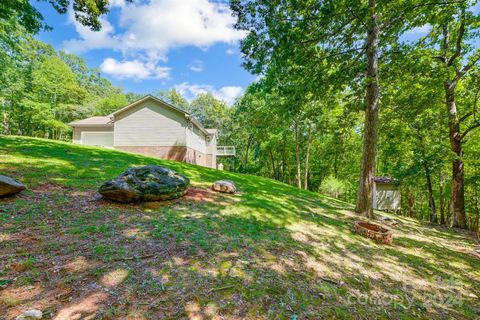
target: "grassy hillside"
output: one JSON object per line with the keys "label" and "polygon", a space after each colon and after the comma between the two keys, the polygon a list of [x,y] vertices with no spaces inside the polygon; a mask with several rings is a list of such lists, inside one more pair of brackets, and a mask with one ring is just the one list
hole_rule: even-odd
{"label": "grassy hillside", "polygon": [[[472,236],[398,217],[393,246],[379,245],[352,232],[352,223],[356,218],[349,205],[264,178],[218,171],[201,167],[114,151],[30,138],[0,137],[0,173],[16,177],[30,188],[17,196],[0,200],[0,315],[12,320],[23,311],[34,308],[42,310],[46,319],[67,319],[93,316],[99,319],[244,319],[318,319],[322,318],[357,319],[478,319],[480,315],[480,258],[474,250],[476,244]],[[146,205],[119,205],[102,200],[96,192],[100,184],[122,172],[130,166],[148,164],[166,165],[188,176],[192,182],[192,189],[182,200]],[[210,184],[221,177],[235,180],[241,192],[237,195],[219,195],[207,190]]]}

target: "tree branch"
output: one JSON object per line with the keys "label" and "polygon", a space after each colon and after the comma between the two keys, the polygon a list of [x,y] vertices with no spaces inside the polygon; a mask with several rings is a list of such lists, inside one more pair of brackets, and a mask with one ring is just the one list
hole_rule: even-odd
{"label": "tree branch", "polygon": [[427,6],[446,5],[462,3],[466,3],[466,0],[460,0],[458,1],[452,1],[432,2],[428,2],[415,5],[410,7],[403,10],[402,14],[400,14],[394,18],[387,22],[380,25],[380,29],[382,29],[402,19],[405,15],[407,13],[418,8]]}
{"label": "tree branch", "polygon": [[461,136],[461,141],[463,141],[467,134],[471,131],[479,127],[480,127],[480,122],[478,122],[474,124],[464,131],[464,132]]}
{"label": "tree branch", "polygon": [[460,121],[461,121],[467,118],[471,115],[473,114],[474,118],[474,124],[467,129],[461,136],[461,141],[465,142],[464,139],[469,132],[478,127],[480,127],[480,122],[475,118],[477,104],[478,100],[478,96],[480,91],[480,87],[476,92],[475,94],[473,110],[466,115],[461,118]]}
{"label": "tree branch", "polygon": [[449,26],[447,21],[443,26],[443,34],[444,40],[443,38],[442,48],[444,52],[444,56],[446,60],[445,63],[447,63],[447,61],[446,57],[448,53],[449,47]]}
{"label": "tree branch", "polygon": [[469,117],[473,115],[473,111],[471,111],[469,112],[460,118],[459,121],[460,123],[464,121],[469,118]]}
{"label": "tree branch", "polygon": [[470,62],[470,63],[466,65],[460,70],[456,72],[456,76],[454,78],[451,83],[452,86],[455,86],[458,81],[480,60],[480,51]]}
{"label": "tree branch", "polygon": [[461,23],[459,29],[458,35],[456,41],[456,46],[454,54],[452,55],[448,61],[447,66],[451,66],[460,55],[462,50],[462,42],[464,37],[465,31],[465,11],[463,11],[462,14],[461,19]]}
{"label": "tree branch", "polygon": [[433,56],[434,59],[438,59],[444,63],[447,64],[448,60],[446,56],[440,55],[436,56]]}

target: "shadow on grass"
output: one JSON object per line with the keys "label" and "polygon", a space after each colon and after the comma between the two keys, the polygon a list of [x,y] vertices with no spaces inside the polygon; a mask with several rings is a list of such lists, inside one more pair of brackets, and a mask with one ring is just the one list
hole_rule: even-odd
{"label": "shadow on grass", "polygon": [[[30,192],[15,200],[3,203],[0,212],[0,255],[8,257],[0,262],[3,278],[17,278],[15,283],[0,292],[0,313],[14,319],[19,309],[37,307],[47,311],[54,320],[76,316],[118,319],[129,317],[142,319],[169,318],[189,318],[208,319],[216,317],[235,318],[317,319],[322,318],[475,318],[478,311],[476,299],[465,295],[478,293],[478,262],[463,254],[404,236],[397,237],[393,246],[384,247],[351,232],[351,218],[343,213],[349,206],[268,179],[213,170],[201,167],[118,152],[34,139],[2,138],[0,142],[3,167],[22,176],[33,184],[53,183],[67,187],[40,194]],[[206,186],[219,178],[229,178],[237,183],[241,191],[239,196],[221,195],[213,202],[178,201],[157,209],[143,209],[138,205],[115,205],[97,200],[92,194],[100,183],[124,171],[129,165],[164,164],[190,177],[194,186]],[[460,307],[445,303],[427,304],[431,292],[460,295],[464,304]],[[418,226],[418,234],[434,242],[437,238],[451,242],[459,240]],[[360,297],[393,297],[411,297],[413,302],[372,299],[361,302]],[[459,284],[438,283],[436,277],[457,279]],[[15,272],[11,265],[29,265],[22,273]],[[404,224],[398,229],[405,233],[414,232],[411,225]],[[22,296],[17,290],[27,290],[31,294]],[[85,190],[85,195],[72,195],[79,190]],[[33,285],[36,291],[26,289]]]}

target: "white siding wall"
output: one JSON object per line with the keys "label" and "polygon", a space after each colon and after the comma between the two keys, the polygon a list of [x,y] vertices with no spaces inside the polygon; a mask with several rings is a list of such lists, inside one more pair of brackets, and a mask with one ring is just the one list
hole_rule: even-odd
{"label": "white siding wall", "polygon": [[201,131],[200,131],[196,125],[192,124],[190,124],[187,129],[186,131],[187,143],[187,147],[200,152],[204,154],[206,154],[206,138],[205,134]]}
{"label": "white siding wall", "polygon": [[187,121],[182,113],[156,102],[146,101],[136,106],[121,113],[115,117],[115,121],[114,140],[115,146],[186,146],[186,129]]}
{"label": "white siding wall", "polygon": [[374,190],[373,208],[380,210],[399,210],[401,207],[401,193],[398,187],[392,185],[376,184]]}
{"label": "white siding wall", "polygon": [[74,127],[73,130],[73,143],[77,144],[81,144],[81,133],[84,132],[112,132],[113,130],[113,126],[100,126],[98,127]]}
{"label": "white siding wall", "polygon": [[212,155],[216,156],[217,143],[216,136],[217,135],[213,135],[212,137],[211,135],[211,140],[208,142],[207,143],[206,150],[208,151],[205,153],[209,154],[213,154]]}

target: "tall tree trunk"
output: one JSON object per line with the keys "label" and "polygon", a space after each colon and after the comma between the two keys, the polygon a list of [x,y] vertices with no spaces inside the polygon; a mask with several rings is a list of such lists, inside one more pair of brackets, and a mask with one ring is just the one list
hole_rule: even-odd
{"label": "tall tree trunk", "polygon": [[367,24],[367,48],[366,53],[367,57],[365,111],[365,117],[363,141],[363,148],[360,178],[355,211],[360,214],[364,214],[372,218],[374,217],[373,210],[373,195],[374,179],[376,172],[376,158],[378,130],[378,105],[379,89],[378,66],[378,50],[379,32],[378,19],[376,11],[376,0],[369,0],[369,18]]}
{"label": "tall tree trunk", "polygon": [[425,172],[429,199],[429,205],[431,212],[430,217],[430,221],[433,223],[437,223],[437,216],[435,203],[431,179],[430,169],[427,162],[425,162],[424,165]]}
{"label": "tall tree trunk", "polygon": [[455,153],[456,157],[452,163],[452,193],[451,197],[452,201],[453,221],[453,227],[465,229],[467,228],[465,209],[464,180],[464,170],[463,155],[462,140],[460,130],[460,124],[455,99],[455,87],[456,83],[452,83],[451,81],[447,81],[444,83],[446,99],[446,105],[448,113],[449,135],[451,150]]}
{"label": "tall tree trunk", "polygon": [[6,107],[6,103],[4,99],[3,99],[2,103],[3,109],[3,134],[6,135],[10,134],[10,132],[9,128],[7,112]]}
{"label": "tall tree trunk", "polygon": [[296,177],[297,187],[300,188],[302,187],[301,174],[301,163],[300,159],[299,140],[299,134],[298,123],[296,120],[294,125],[295,143],[295,153],[297,168]]}
{"label": "tall tree trunk", "polygon": [[337,148],[335,148],[334,155],[334,160],[333,164],[334,176],[336,178],[338,178],[338,152]]}
{"label": "tall tree trunk", "polygon": [[414,212],[415,200],[413,193],[409,190],[408,191],[408,216],[412,218],[414,216]]}
{"label": "tall tree trunk", "polygon": [[307,190],[308,190],[308,186],[309,168],[309,162],[311,146],[312,141],[311,134],[310,132],[309,132],[307,140],[307,145],[305,159],[304,185],[304,189]]}
{"label": "tall tree trunk", "polygon": [[286,182],[286,178],[285,180],[286,175],[285,173],[286,171],[288,175],[288,170],[286,156],[286,150],[285,145],[283,145],[282,156],[281,175],[282,175],[281,180],[282,182]]}
{"label": "tall tree trunk", "polygon": [[23,134],[23,108],[24,107],[20,106],[18,116],[18,123],[17,134],[20,136],[24,135]]}
{"label": "tall tree trunk", "polygon": [[252,141],[253,139],[253,134],[252,134],[248,136],[247,144],[245,154],[244,160],[243,162],[244,172],[246,172],[248,160],[249,149]]}
{"label": "tall tree trunk", "polygon": [[475,181],[474,185],[475,195],[474,201],[475,205],[475,211],[476,215],[475,220],[471,229],[474,231],[475,231],[478,233],[480,231],[479,227],[480,221],[480,214],[478,190],[478,185],[476,181]]}
{"label": "tall tree trunk", "polygon": [[277,171],[275,165],[275,159],[274,157],[271,149],[269,149],[269,153],[272,165],[273,176],[275,180],[278,180]]}
{"label": "tall tree trunk", "polygon": [[442,174],[440,171],[439,180],[439,184],[440,202],[440,224],[445,225],[446,223],[445,214],[445,210],[444,191],[444,187]]}

